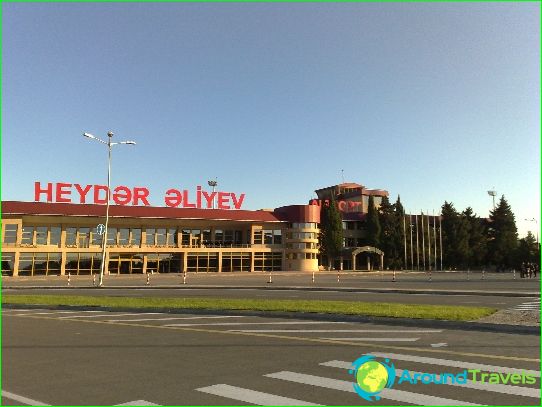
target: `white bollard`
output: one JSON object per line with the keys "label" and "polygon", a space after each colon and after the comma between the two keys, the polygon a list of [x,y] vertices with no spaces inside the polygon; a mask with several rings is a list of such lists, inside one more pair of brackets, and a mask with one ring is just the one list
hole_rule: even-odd
{"label": "white bollard", "polygon": [[340,274],[341,273],[337,272],[337,281],[339,284],[340,280]]}
{"label": "white bollard", "polygon": [[516,280],[516,271],[517,270],[513,269],[513,279]]}
{"label": "white bollard", "polygon": [[71,279],[71,275],[72,274],[68,273],[68,277],[67,282],[68,286],[70,286]]}
{"label": "white bollard", "polygon": [[272,272],[269,272],[269,279],[268,283],[272,283]]}
{"label": "white bollard", "polygon": [[150,275],[147,271],[147,274],[146,285],[150,285]]}
{"label": "white bollard", "polygon": [[430,267],[429,272],[429,282],[433,281],[432,280],[432,270]]}
{"label": "white bollard", "polygon": [[481,279],[484,280],[485,280],[485,271],[483,268],[482,272],[482,276]]}
{"label": "white bollard", "polygon": [[467,281],[471,280],[470,279],[470,269],[468,269],[467,272]]}
{"label": "white bollard", "polygon": [[93,274],[93,286],[96,286],[96,276],[97,275]]}
{"label": "white bollard", "polygon": [[396,282],[396,272],[397,271],[393,270],[393,275],[392,282]]}
{"label": "white bollard", "polygon": [[315,281],[315,272],[312,272],[312,283],[316,282]]}
{"label": "white bollard", "polygon": [[186,272],[184,272],[183,275],[183,284],[186,284]]}

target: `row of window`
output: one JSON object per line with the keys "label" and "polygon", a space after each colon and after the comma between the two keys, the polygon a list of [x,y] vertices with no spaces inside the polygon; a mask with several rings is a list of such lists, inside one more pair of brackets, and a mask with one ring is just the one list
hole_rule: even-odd
{"label": "row of window", "polygon": [[254,244],[282,244],[282,231],[279,229],[272,230],[253,230],[253,238]]}
{"label": "row of window", "polygon": [[304,243],[286,243],[285,247],[288,249],[317,249],[318,247],[317,243],[311,242],[308,242]]}
{"label": "row of window", "polygon": [[[19,259],[19,276],[59,275],[61,270],[61,253],[21,253]],[[86,275],[100,272],[102,253],[67,253],[65,272],[74,275]],[[110,274],[124,274],[143,273],[143,254],[109,253],[108,270]],[[181,254],[147,254],[147,272],[174,273],[182,272],[183,263]],[[187,272],[218,272],[218,254],[211,252],[187,253]],[[223,272],[250,271],[251,264],[250,253],[238,252],[223,252],[221,265]],[[263,271],[280,270],[282,266],[282,253],[254,253],[254,271]],[[13,275],[15,255],[14,253],[2,253],[2,275]]]}
{"label": "row of window", "polygon": [[287,253],[286,258],[290,260],[294,260],[311,259],[317,259],[317,253]]}
{"label": "row of window", "polygon": [[288,232],[286,235],[286,239],[298,240],[301,239],[318,239],[318,233],[308,232],[297,232],[291,233],[293,232]]}
{"label": "row of window", "polygon": [[289,227],[295,229],[316,229],[318,228],[318,224],[316,223],[293,223],[289,224]]}
{"label": "row of window", "polygon": [[[250,244],[250,231],[215,229],[213,234],[211,229],[189,229],[163,228],[146,228],[145,233],[145,245],[150,246],[177,247],[180,239],[181,246],[228,246]],[[22,245],[50,245],[59,246],[61,238],[61,226],[35,226],[25,225],[22,229]],[[66,247],[76,247],[85,248],[102,245],[104,236],[99,234],[97,228],[81,227],[66,227]],[[142,242],[142,228],[108,228],[107,237],[107,246],[131,246],[140,247]],[[254,230],[253,244],[282,244],[282,232],[279,228],[269,230]],[[18,224],[5,224],[3,244],[14,245],[17,241]],[[243,233],[246,237],[246,242],[243,242]]]}

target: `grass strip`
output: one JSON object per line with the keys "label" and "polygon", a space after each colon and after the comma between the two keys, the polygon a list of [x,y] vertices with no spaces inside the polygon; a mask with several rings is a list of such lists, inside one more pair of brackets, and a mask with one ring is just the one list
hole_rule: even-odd
{"label": "grass strip", "polygon": [[490,315],[497,311],[495,308],[483,307],[431,305],[417,304],[382,303],[346,301],[302,300],[248,299],[187,298],[114,297],[100,296],[94,297],[84,296],[42,295],[2,295],[2,304],[62,305],[67,306],[79,306],[140,308],[145,309],[180,309],[237,310],[295,312],[351,315],[400,318],[427,319],[463,321],[474,320]]}

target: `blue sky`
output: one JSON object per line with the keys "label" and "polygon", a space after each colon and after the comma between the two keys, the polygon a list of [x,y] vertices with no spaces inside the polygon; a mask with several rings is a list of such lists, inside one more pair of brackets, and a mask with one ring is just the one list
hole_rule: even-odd
{"label": "blue sky", "polygon": [[191,189],[217,176],[220,190],[247,194],[243,209],[255,209],[307,203],[315,189],[341,182],[341,169],[345,180],[389,191],[393,202],[399,194],[408,211],[436,210],[447,200],[460,210],[470,205],[479,216],[487,216],[492,204],[486,191],[493,188],[511,203],[521,235],[536,225],[523,219],[540,217],[540,5],[536,3],[258,3],[254,4],[222,3],[2,3],[2,199],[32,201],[34,181],[106,184],[106,148],[81,136],[83,130],[105,138],[110,129],[118,140],[134,139],[138,146],[116,146],[113,155],[112,185],[148,186],[152,205],[163,206],[163,195],[168,188]]}

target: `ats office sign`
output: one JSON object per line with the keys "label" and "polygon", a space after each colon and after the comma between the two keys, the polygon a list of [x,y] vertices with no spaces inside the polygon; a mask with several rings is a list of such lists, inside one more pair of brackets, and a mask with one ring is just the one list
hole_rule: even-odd
{"label": "ats office sign", "polygon": [[[67,183],[49,183],[43,184],[36,180],[34,187],[34,200],[39,201],[44,199],[48,202],[62,203],[107,204],[107,186],[101,185],[86,185]],[[187,189],[168,189],[164,195],[165,206],[172,207],[207,209],[213,208],[213,202],[216,202],[216,209],[241,209],[245,197],[244,193],[238,194],[231,192],[207,192],[198,185],[195,192]],[[110,193],[113,202],[118,205],[150,206],[148,199],[150,194],[149,189],[145,187],[135,187],[117,186]]]}

